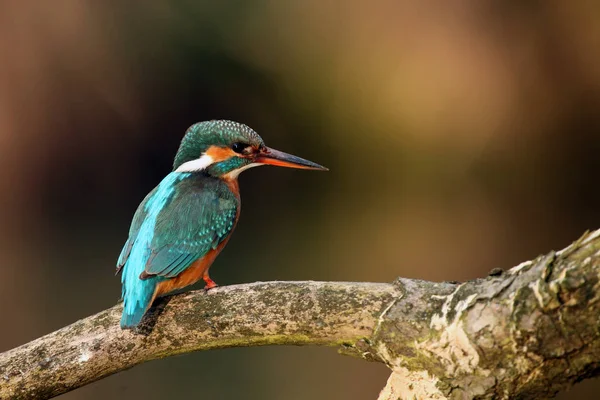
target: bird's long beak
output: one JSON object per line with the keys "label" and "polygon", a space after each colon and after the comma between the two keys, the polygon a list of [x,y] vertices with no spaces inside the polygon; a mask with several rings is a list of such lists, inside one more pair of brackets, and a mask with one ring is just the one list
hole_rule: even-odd
{"label": "bird's long beak", "polygon": [[305,159],[267,147],[259,153],[255,160],[255,162],[262,164],[286,167],[292,168],[327,171],[329,169],[320,165]]}

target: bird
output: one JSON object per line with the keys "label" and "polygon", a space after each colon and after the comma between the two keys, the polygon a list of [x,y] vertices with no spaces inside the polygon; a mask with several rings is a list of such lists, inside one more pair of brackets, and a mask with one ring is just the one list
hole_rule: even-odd
{"label": "bird", "polygon": [[172,171],[145,197],[136,210],[131,223],[128,237],[117,260],[117,274],[121,273],[123,309],[120,325],[122,329],[136,329],[156,298],[186,287],[204,279],[206,291],[218,286],[209,276],[209,267],[228,242],[240,216],[240,196],[238,177],[240,173],[250,168],[266,165],[325,171],[329,169],[311,161],[267,147],[261,137],[247,125],[227,120],[213,120],[195,123],[187,129],[174,159]]}

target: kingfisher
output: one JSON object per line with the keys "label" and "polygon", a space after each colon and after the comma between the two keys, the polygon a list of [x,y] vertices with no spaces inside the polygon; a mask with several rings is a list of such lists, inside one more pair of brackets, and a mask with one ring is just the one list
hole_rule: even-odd
{"label": "kingfisher", "polygon": [[117,260],[117,274],[121,272],[123,311],[120,324],[123,329],[136,328],[156,298],[193,284],[203,278],[206,290],[219,286],[209,277],[209,268],[217,256],[226,245],[238,221],[240,213],[240,197],[238,177],[242,171],[256,166],[270,165],[312,170],[327,170],[327,168],[302,158],[267,147],[260,136],[246,125],[226,120],[213,120],[194,124],[186,131],[175,157],[172,170],[144,199],[136,210],[129,231],[129,236]]}

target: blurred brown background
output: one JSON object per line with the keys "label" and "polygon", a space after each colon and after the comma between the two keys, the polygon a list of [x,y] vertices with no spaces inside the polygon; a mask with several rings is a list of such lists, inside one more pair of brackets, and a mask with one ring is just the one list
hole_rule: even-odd
{"label": "blurred brown background", "polygon": [[[221,117],[244,122],[258,131],[269,145],[319,162],[331,169],[328,174],[270,168],[248,171],[241,178],[244,210],[236,233],[210,274],[222,285],[259,280],[327,280],[390,281],[399,276],[436,280],[464,280],[483,276],[494,267],[509,267],[544,252],[566,246],[587,229],[600,228],[600,112],[600,5],[584,1],[362,1],[328,2],[313,0],[283,2],[259,0],[230,2],[150,0],[143,2],[73,0],[34,2],[4,0],[0,6],[0,297],[2,306],[1,352],[116,304],[121,285],[113,270],[134,210],[145,194],[167,174],[183,131],[194,122]],[[388,374],[386,367],[339,356],[332,349],[277,347],[212,351],[151,362],[63,396],[67,399],[139,399],[190,398],[249,399],[375,399]],[[588,380],[568,393],[582,399],[597,398],[600,382]]]}

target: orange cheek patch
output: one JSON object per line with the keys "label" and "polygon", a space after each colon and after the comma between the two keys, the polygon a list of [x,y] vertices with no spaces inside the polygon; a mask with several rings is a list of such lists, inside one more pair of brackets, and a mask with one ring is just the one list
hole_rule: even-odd
{"label": "orange cheek patch", "polygon": [[225,147],[212,146],[207,149],[208,150],[204,153],[209,156],[213,159],[213,162],[218,162],[226,160],[232,157],[237,155],[232,149]]}

